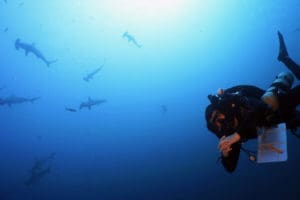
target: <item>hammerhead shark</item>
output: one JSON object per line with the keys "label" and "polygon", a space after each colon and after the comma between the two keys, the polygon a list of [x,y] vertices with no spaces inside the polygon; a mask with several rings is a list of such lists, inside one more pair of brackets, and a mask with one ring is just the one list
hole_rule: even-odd
{"label": "hammerhead shark", "polygon": [[39,182],[45,175],[50,174],[51,170],[51,168],[49,165],[47,168],[36,171],[32,173],[29,179],[24,182],[25,185],[27,186],[31,186]]}
{"label": "hammerhead shark", "polygon": [[77,110],[73,108],[67,107],[65,107],[65,110],[71,112],[77,112]]}
{"label": "hammerhead shark", "polygon": [[53,153],[51,154],[45,158],[36,160],[33,166],[30,170],[30,177],[23,183],[28,186],[32,186],[38,183],[45,175],[50,174],[51,170],[51,166],[56,154],[57,153]]}
{"label": "hammerhead shark", "polygon": [[95,100],[93,100],[89,97],[87,102],[82,102],[80,105],[80,109],[85,108],[85,107],[89,109],[90,111],[91,109],[91,107],[97,105],[107,102],[106,101],[105,99]]}
{"label": "hammerhead shark", "polygon": [[83,78],[84,81],[89,82],[90,79],[93,79],[94,75],[98,73],[104,66],[105,64],[105,60],[104,62],[100,67],[96,69],[92,72],[88,74],[84,77]]}
{"label": "hammerhead shark", "polygon": [[168,107],[165,105],[161,105],[161,112],[164,114],[168,112]]}
{"label": "hammerhead shark", "polygon": [[30,44],[21,42],[19,38],[17,38],[15,42],[15,46],[16,50],[23,49],[25,52],[26,57],[30,52],[36,56],[37,58],[42,60],[48,67],[52,64],[58,61],[56,60],[58,59],[54,60],[47,60],[40,50],[37,49],[34,44]]}
{"label": "hammerhead shark", "polygon": [[3,99],[0,98],[0,106],[5,104],[9,106],[10,107],[15,104],[19,104],[27,102],[31,102],[32,103],[37,100],[41,98],[40,97],[30,98],[16,97],[18,96],[12,95],[8,97]]}
{"label": "hammerhead shark", "polygon": [[292,32],[299,32],[300,31],[300,27],[299,27],[293,30],[295,31]]}
{"label": "hammerhead shark", "polygon": [[128,40],[128,42],[132,42],[133,44],[139,48],[143,47],[141,46],[143,45],[138,44],[134,36],[130,35],[127,31],[123,34],[122,38],[123,36],[123,38]]}

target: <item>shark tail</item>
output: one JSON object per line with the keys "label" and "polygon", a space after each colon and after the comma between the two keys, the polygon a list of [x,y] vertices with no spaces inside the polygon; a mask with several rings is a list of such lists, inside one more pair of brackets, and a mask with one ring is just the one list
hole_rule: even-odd
{"label": "shark tail", "polygon": [[57,62],[59,60],[56,59],[51,61],[46,61],[47,67],[50,67],[50,65]]}
{"label": "shark tail", "polygon": [[83,77],[83,80],[87,82],[89,82],[89,78],[87,77]]}
{"label": "shark tail", "polygon": [[34,101],[38,100],[42,97],[36,97],[29,100],[31,101],[29,102],[34,103]]}

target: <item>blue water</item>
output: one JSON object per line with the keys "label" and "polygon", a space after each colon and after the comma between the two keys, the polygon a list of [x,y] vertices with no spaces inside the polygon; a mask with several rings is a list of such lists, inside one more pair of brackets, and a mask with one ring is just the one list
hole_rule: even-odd
{"label": "blue water", "polygon": [[[287,70],[284,65],[277,61],[278,46],[277,29],[283,33],[291,57],[299,61],[300,41],[300,2],[296,0],[252,0],[101,0],[43,1],[30,0],[0,0],[0,89],[0,98],[5,98],[13,95],[26,98],[41,97],[39,100],[10,106],[4,105],[0,107],[0,200],[42,200],[66,199],[111,200],[155,200],[238,199],[298,199],[300,175],[299,171],[300,161],[299,152],[300,140],[288,133],[288,162],[267,164],[254,164],[242,153],[236,173],[228,174],[218,162],[217,138],[206,129],[204,111],[208,102],[207,95],[214,92],[220,87],[228,87],[238,84],[253,84],[266,89],[278,72]],[[30,52],[26,57],[23,50],[16,50],[14,45],[17,38],[26,43],[32,44],[50,60],[58,60],[49,67]],[[87,109],[79,109],[80,103],[89,99],[107,99],[106,103]],[[24,184],[32,177],[34,166],[40,161],[39,171],[48,171],[30,184]],[[127,30],[143,47],[139,48],[121,36]],[[104,64],[104,68],[88,83],[82,78]],[[68,112],[65,107],[75,108],[78,112]]]}

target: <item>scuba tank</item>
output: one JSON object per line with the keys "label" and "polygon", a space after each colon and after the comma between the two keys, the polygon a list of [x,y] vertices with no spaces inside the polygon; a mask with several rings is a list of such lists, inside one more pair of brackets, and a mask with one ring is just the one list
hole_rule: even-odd
{"label": "scuba tank", "polygon": [[286,93],[290,90],[292,85],[294,81],[294,78],[292,74],[288,72],[282,72],[278,74],[273,82],[270,86],[262,96],[261,99],[272,108],[273,111],[277,111],[279,107],[279,105],[278,96],[279,96]]}

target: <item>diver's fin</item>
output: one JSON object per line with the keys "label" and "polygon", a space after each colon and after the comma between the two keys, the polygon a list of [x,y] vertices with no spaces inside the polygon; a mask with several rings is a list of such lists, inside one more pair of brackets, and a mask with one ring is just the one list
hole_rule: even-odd
{"label": "diver's fin", "polygon": [[287,57],[288,59],[288,54],[285,44],[284,39],[281,33],[278,30],[278,36],[280,45],[279,48],[279,54],[277,58],[280,61],[282,61],[286,59]]}

